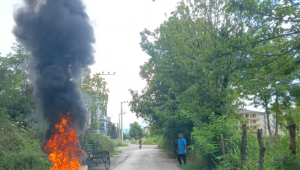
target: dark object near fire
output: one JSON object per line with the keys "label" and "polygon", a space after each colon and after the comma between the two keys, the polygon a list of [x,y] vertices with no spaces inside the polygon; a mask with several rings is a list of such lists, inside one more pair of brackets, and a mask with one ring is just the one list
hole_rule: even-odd
{"label": "dark object near fire", "polygon": [[88,166],[88,170],[89,169],[96,166],[100,165],[102,163],[106,164],[105,165],[106,170],[109,170],[110,166],[110,162],[109,151],[104,151],[102,146],[100,145],[84,145],[84,149],[87,154],[87,157],[85,162],[83,163]]}

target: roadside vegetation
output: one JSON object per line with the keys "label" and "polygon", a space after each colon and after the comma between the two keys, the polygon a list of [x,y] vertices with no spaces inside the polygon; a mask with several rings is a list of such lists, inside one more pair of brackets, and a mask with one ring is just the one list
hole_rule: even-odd
{"label": "roadside vegetation", "polygon": [[158,145],[160,141],[161,141],[159,136],[146,133],[144,133],[142,128],[141,127],[138,123],[139,122],[135,122],[131,124],[130,125],[129,139],[135,139],[130,143],[135,144],[139,144],[139,139],[142,139],[142,145]]}
{"label": "roadside vegetation", "polygon": [[143,139],[142,140],[142,144],[145,145],[159,145],[161,141],[160,137],[159,136],[149,135],[147,138]]}
{"label": "roadside vegetation", "polygon": [[51,164],[48,160],[47,155],[42,152],[41,148],[41,142],[39,139],[38,134],[33,129],[29,128],[22,122],[17,122],[11,121],[8,115],[2,112],[0,114],[0,170],[18,170],[23,168],[26,169],[38,170],[45,169],[49,168]]}
{"label": "roadside vegetation", "polygon": [[[143,139],[142,137],[142,145],[160,145],[161,139],[161,137],[154,135],[149,134],[145,134],[144,137]],[[131,143],[133,144],[139,144],[139,140],[136,140]]]}
{"label": "roadside vegetation", "polygon": [[143,130],[139,124],[137,123],[139,122],[135,122],[131,124],[130,123],[130,127],[129,136],[130,138],[136,140],[142,139],[144,136]]}
{"label": "roadside vegetation", "polygon": [[[260,151],[256,131],[248,129],[246,151],[242,152],[242,131],[240,126],[234,126],[238,123],[246,124],[238,112],[247,105],[245,101],[256,107],[262,107],[266,112],[268,138],[264,136],[263,142],[265,149],[263,169],[300,169],[299,163],[300,159],[297,154],[291,154],[288,127],[295,123],[298,130],[300,123],[299,116],[300,99],[299,62],[300,39],[299,30],[300,10],[298,1],[270,0],[263,1],[253,0],[199,0],[191,1],[187,0],[179,3],[177,9],[168,16],[168,20],[163,23],[153,31],[146,29],[141,33],[141,47],[151,58],[141,67],[140,76],[148,82],[142,93],[132,90],[131,112],[151,123],[151,134],[161,136],[160,148],[175,156],[178,133],[182,133],[187,141],[191,159],[195,165],[195,169],[259,169],[259,157]],[[221,139],[220,134],[224,137],[225,153],[222,152]],[[299,140],[296,134],[296,145],[299,149]],[[231,147],[227,142],[231,136]],[[269,121],[272,115],[274,122]],[[285,133],[279,136],[279,131]],[[247,156],[242,160],[242,154]]]}
{"label": "roadside vegetation", "polygon": [[9,170],[30,169],[34,170],[47,169],[52,165],[48,160],[47,155],[43,153],[42,146],[46,129],[42,122],[37,122],[36,120],[28,119],[35,110],[35,101],[32,94],[33,93],[32,82],[27,78],[28,72],[25,61],[29,58],[29,55],[25,54],[23,49],[19,44],[14,44],[12,48],[12,53],[5,56],[0,56],[0,170]]}
{"label": "roadside vegetation", "polygon": [[[102,149],[103,146],[103,150],[108,151],[111,153],[114,153],[116,149],[117,145],[117,142],[107,137],[102,135],[103,134],[92,134],[94,133],[90,134],[89,138],[86,144],[89,145],[89,144],[92,145],[102,146],[101,147],[97,149]],[[84,138],[84,136],[81,137]]]}
{"label": "roadside vegetation", "polygon": [[129,146],[127,143],[123,142],[123,145],[121,141],[117,141],[117,147],[124,147]]}

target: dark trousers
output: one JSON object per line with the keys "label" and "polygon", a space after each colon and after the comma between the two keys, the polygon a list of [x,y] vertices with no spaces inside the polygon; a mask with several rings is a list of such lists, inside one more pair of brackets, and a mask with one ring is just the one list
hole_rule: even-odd
{"label": "dark trousers", "polygon": [[177,158],[180,165],[182,165],[181,158],[183,159],[184,164],[186,164],[186,154],[177,154]]}

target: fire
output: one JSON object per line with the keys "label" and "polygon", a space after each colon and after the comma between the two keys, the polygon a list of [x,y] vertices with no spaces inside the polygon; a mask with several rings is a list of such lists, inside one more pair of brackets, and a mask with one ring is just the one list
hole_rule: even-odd
{"label": "fire", "polygon": [[55,134],[51,136],[51,137],[47,142],[45,147],[43,149],[49,153],[48,159],[55,165],[49,169],[53,170],[77,170],[83,167],[85,167],[79,163],[79,156],[83,154],[83,151],[78,148],[78,144],[77,135],[76,131],[72,128],[70,126],[72,123],[70,119],[69,113],[68,112],[66,116],[61,116],[61,121],[59,124],[55,125]]}

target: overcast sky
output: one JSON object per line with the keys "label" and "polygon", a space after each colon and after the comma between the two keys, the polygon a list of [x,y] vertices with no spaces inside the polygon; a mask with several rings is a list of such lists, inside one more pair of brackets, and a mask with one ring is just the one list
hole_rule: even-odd
{"label": "overcast sky", "polygon": [[[181,0],[158,0],[156,3],[151,0],[83,0],[86,6],[88,14],[94,27],[96,42],[95,46],[96,54],[95,52],[96,63],[91,67],[92,73],[105,72],[116,72],[116,76],[103,76],[106,80],[110,91],[108,105],[108,116],[112,117],[112,122],[118,123],[118,116],[121,111],[121,101],[131,101],[131,96],[128,90],[131,89],[141,91],[147,83],[141,79],[139,75],[140,66],[150,58],[142,51],[139,44],[141,40],[139,33],[146,28],[152,30],[158,27],[166,19],[165,12],[168,16],[172,10],[176,9],[177,3]],[[0,19],[1,23],[0,30],[0,52],[3,56],[10,52],[11,44],[16,41],[12,31],[14,25],[13,14],[14,10],[20,5],[21,0],[0,0]],[[134,113],[131,113],[128,104],[123,104],[123,109],[126,113],[124,116],[124,129],[129,128],[129,124],[137,121],[144,126],[148,123],[136,118]]]}
{"label": "overcast sky", "polygon": [[[139,76],[139,66],[148,60],[149,56],[142,51],[139,45],[141,39],[139,33],[145,29],[153,30],[159,26],[166,18],[165,13],[169,16],[170,12],[176,9],[177,4],[181,0],[158,0],[156,3],[151,0],[83,0],[86,5],[88,16],[89,14],[95,32],[96,42],[95,46],[96,54],[95,52],[96,63],[91,67],[92,73],[107,72],[116,72],[116,76],[104,76],[107,82],[110,91],[108,105],[108,116],[112,117],[112,122],[118,123],[118,116],[121,111],[121,101],[131,101],[131,96],[128,90],[130,89],[142,91],[146,84]],[[12,29],[14,25],[13,13],[22,0],[0,0],[0,19],[1,23],[0,30],[0,52],[2,56],[10,52],[11,46],[15,39],[12,33]],[[124,116],[124,129],[129,128],[129,124],[137,121],[144,126],[148,123],[136,118],[134,113],[131,113],[127,104],[123,104],[123,109],[126,113]],[[251,106],[246,108],[263,111],[261,109],[255,109]]]}

